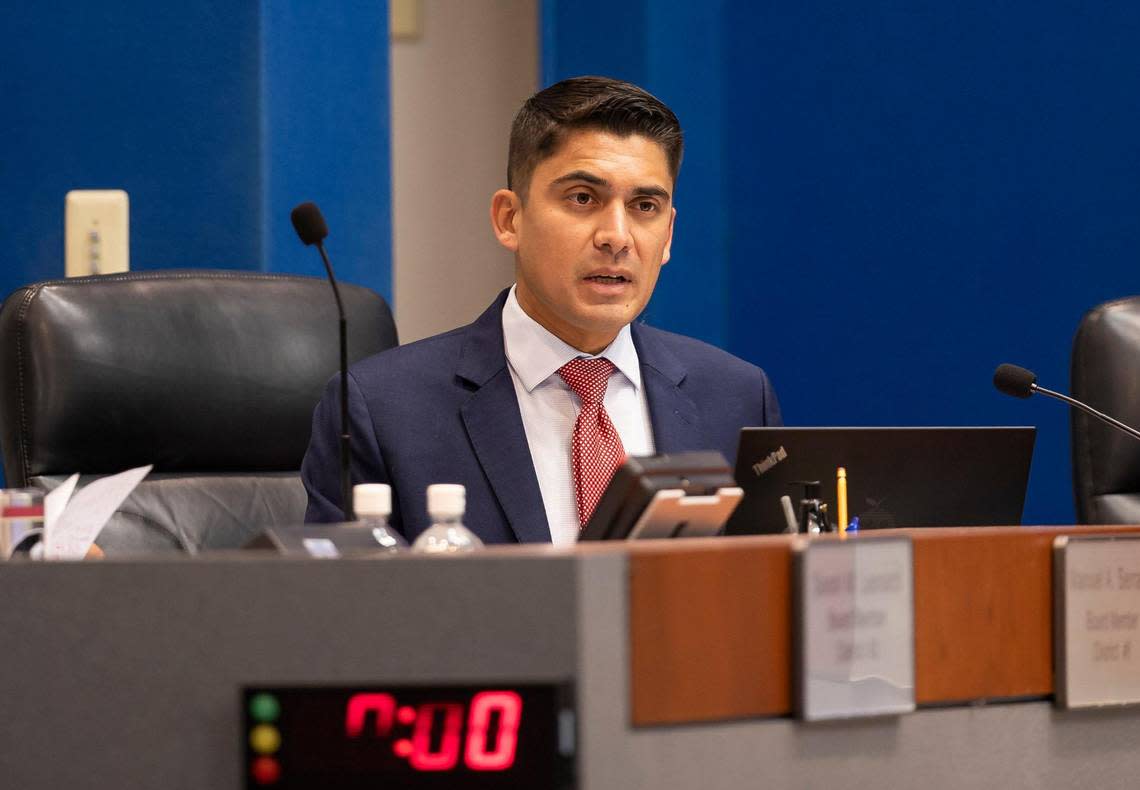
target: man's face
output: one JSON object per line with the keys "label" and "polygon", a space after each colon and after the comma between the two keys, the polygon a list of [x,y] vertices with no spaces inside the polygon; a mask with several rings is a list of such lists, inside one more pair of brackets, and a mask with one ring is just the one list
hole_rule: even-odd
{"label": "man's face", "polygon": [[570,133],[555,154],[539,163],[532,175],[524,206],[516,193],[501,189],[492,200],[492,221],[501,244],[515,252],[518,301],[525,312],[562,340],[586,353],[596,353],[609,344],[621,328],[639,315],[651,297],[661,266],[668,261],[675,211],[672,204],[673,182],[662,146],[639,135],[620,137],[604,131],[585,130]]}

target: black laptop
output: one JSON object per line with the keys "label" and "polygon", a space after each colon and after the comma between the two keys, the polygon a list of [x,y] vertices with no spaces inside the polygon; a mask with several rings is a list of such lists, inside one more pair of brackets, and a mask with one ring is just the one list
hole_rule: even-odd
{"label": "black laptop", "polygon": [[1031,427],[902,427],[892,428],[746,428],[741,431],[735,475],[745,497],[728,522],[726,535],[783,533],[786,523],[779,497],[789,495],[797,512],[804,493],[803,481],[817,481],[831,521],[836,521],[837,468],[846,469],[849,517],[859,516],[859,530],[901,527],[944,526],[1020,525],[1036,429]]}

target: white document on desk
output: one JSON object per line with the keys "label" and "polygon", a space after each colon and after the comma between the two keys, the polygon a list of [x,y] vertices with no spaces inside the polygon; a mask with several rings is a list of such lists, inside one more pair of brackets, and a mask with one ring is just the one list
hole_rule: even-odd
{"label": "white document on desk", "polygon": [[52,550],[55,527],[68,503],[79,479],[79,474],[73,474],[62,484],[46,494],[44,498],[44,522],[42,542],[45,556],[49,556]]}
{"label": "white document on desk", "polygon": [[[45,500],[45,559],[82,559],[95,541],[103,527],[123,502],[152,469],[152,464],[93,481],[71,496],[69,502],[63,494],[59,498],[66,503],[53,522],[49,522],[47,516],[48,505]],[[70,478],[60,489],[70,484],[74,489],[74,484]],[[53,509],[58,506],[53,502]]]}

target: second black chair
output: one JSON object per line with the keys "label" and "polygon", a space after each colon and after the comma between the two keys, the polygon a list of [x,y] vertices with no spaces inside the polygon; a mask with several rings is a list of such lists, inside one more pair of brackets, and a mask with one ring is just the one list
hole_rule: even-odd
{"label": "second black chair", "polygon": [[[1082,320],[1074,340],[1071,364],[1071,388],[1073,396],[1131,426],[1140,426],[1140,297],[1131,297],[1101,304],[1087,313]],[[1071,409],[1072,454],[1077,520],[1084,524],[1140,524],[1140,442],[1077,410]]]}

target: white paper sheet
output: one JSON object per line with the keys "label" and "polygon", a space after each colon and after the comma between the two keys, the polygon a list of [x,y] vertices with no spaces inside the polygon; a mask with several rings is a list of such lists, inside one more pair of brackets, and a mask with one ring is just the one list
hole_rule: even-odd
{"label": "white paper sheet", "polygon": [[[44,507],[44,530],[42,540],[42,546],[51,546],[56,523],[68,504],[79,478],[79,474],[72,474],[64,483],[45,495],[43,503]],[[48,554],[50,550],[43,548],[44,555]]]}
{"label": "white paper sheet", "polygon": [[93,481],[74,494],[52,528],[51,542],[46,545],[45,559],[82,559],[94,542],[102,528],[122,503],[152,469],[152,464]]}

